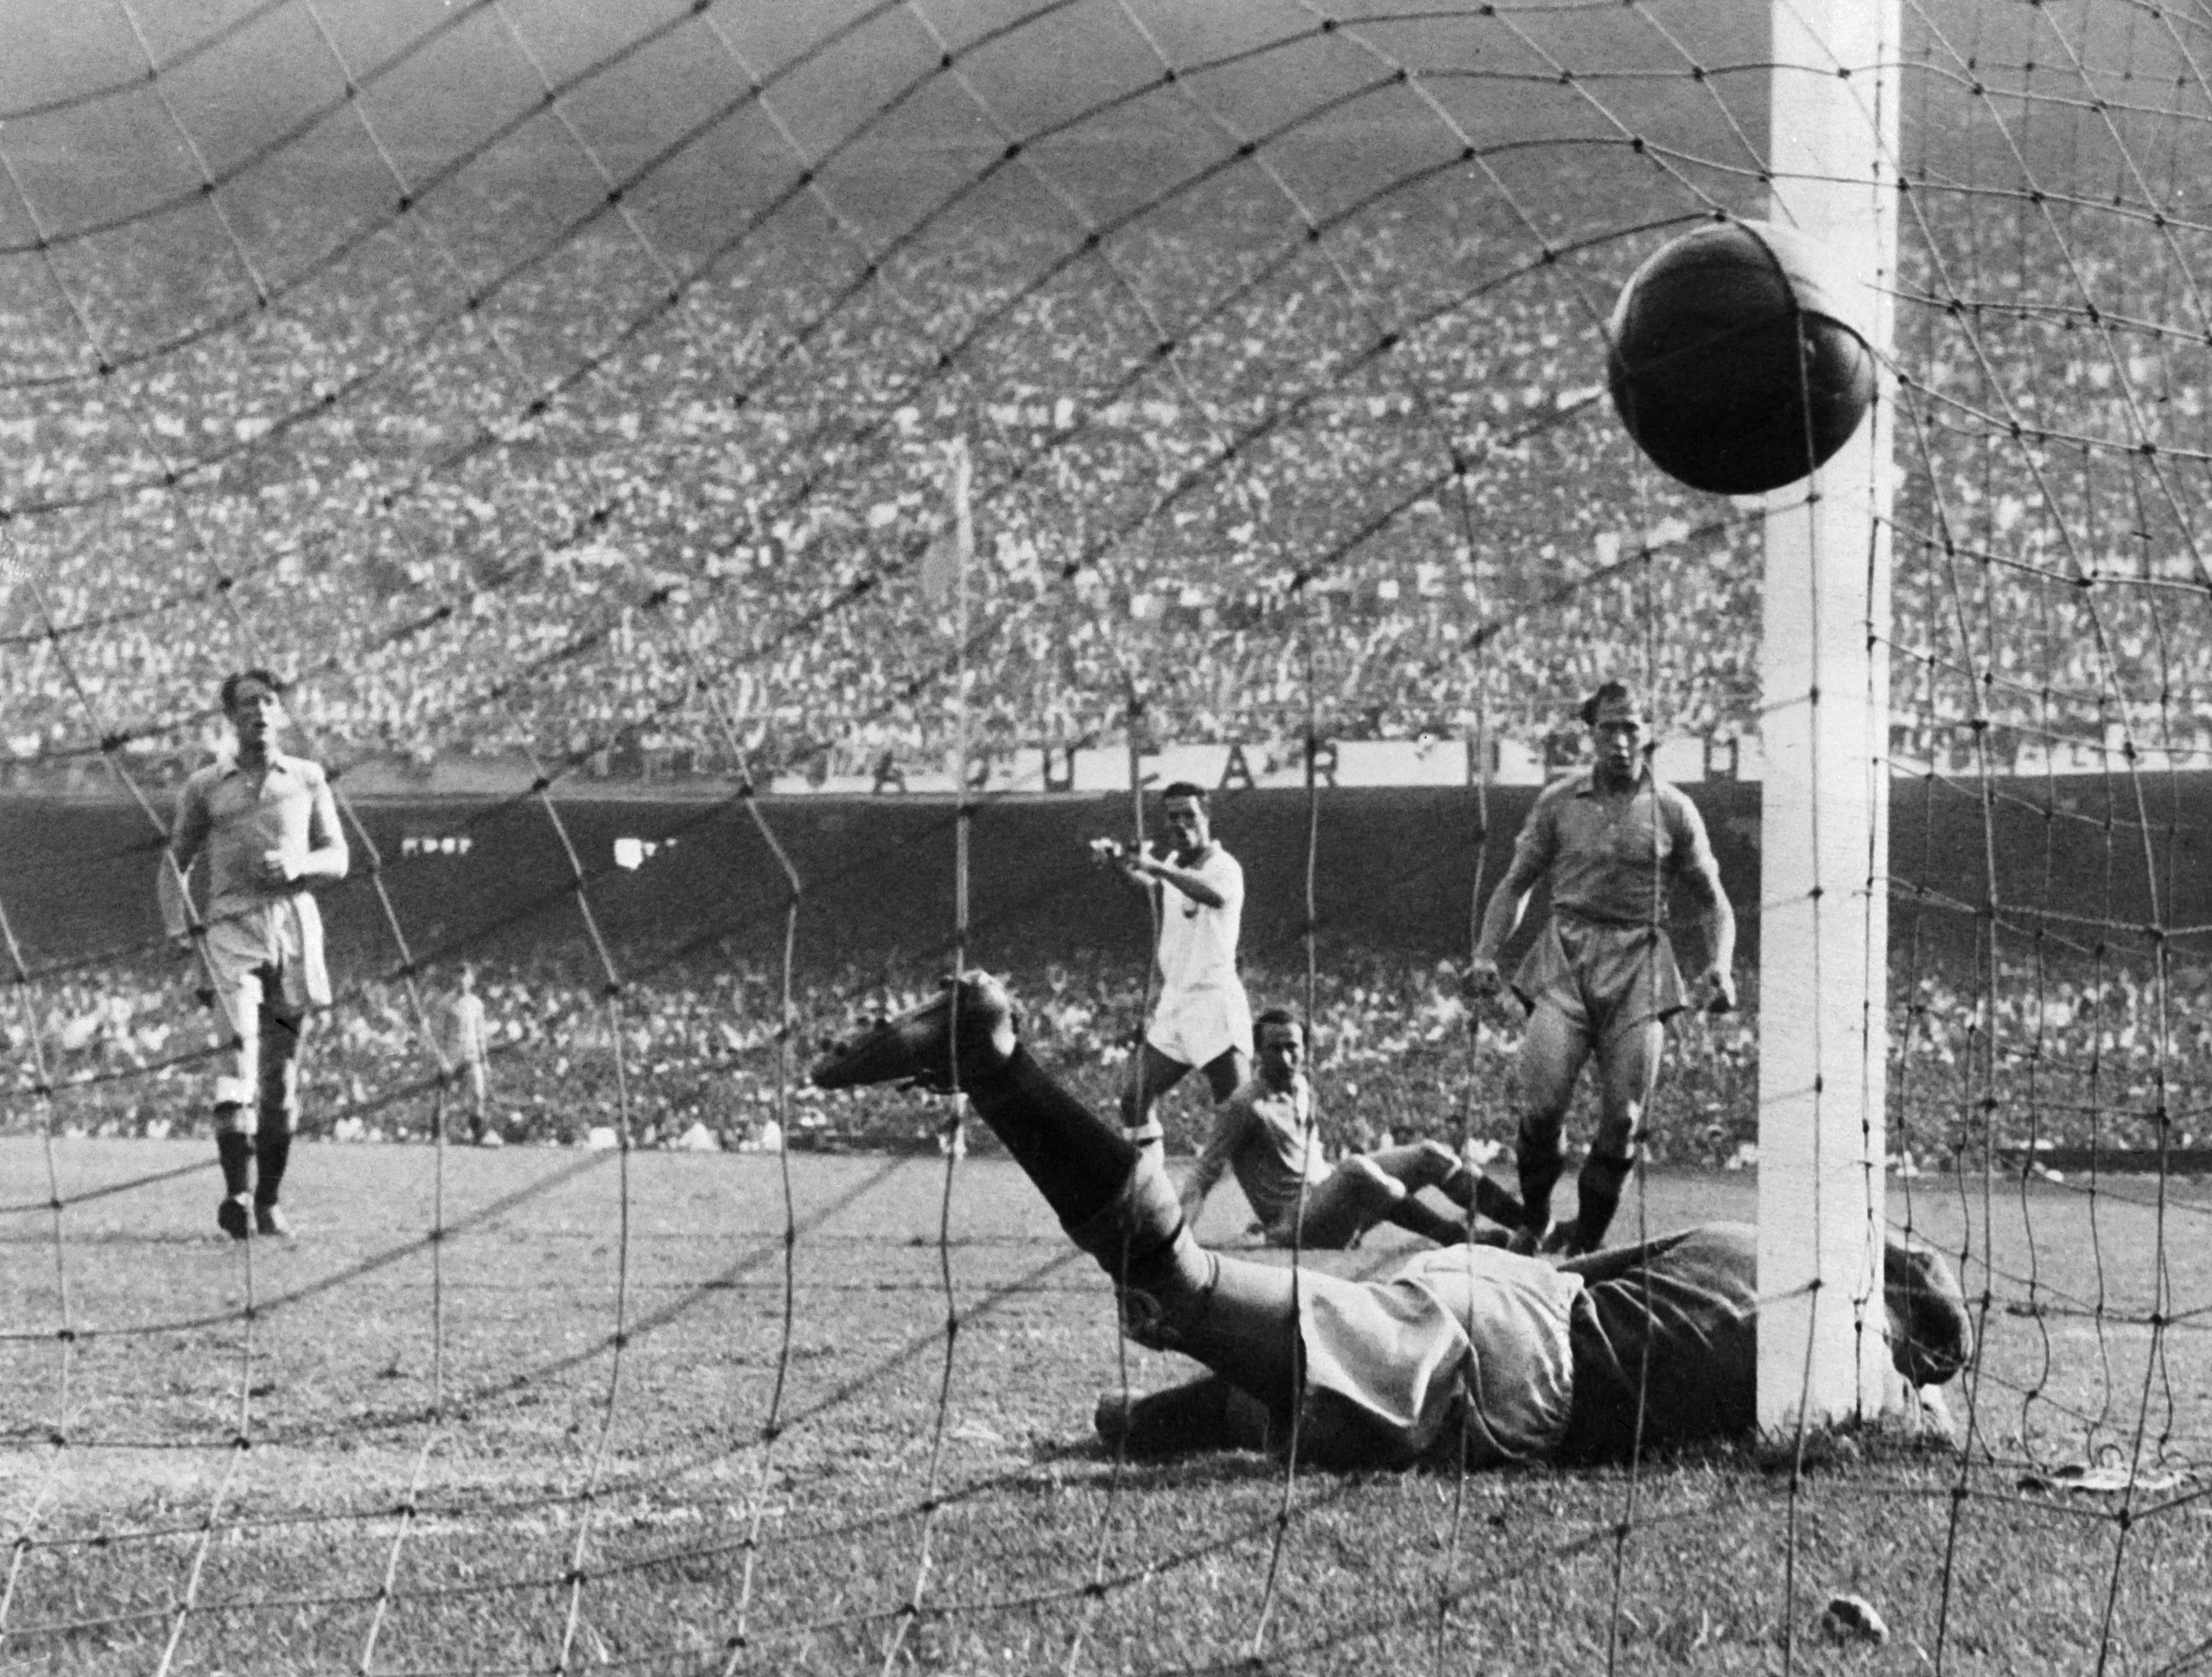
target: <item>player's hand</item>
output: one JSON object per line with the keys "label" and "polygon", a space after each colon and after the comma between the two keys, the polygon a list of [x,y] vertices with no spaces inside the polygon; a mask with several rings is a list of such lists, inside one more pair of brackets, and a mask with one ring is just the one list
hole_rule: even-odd
{"label": "player's hand", "polygon": [[1711,970],[1705,974],[1699,985],[1699,1006],[1709,1014],[1728,1014],[1735,1010],[1737,1004],[1736,990],[1732,973]]}
{"label": "player's hand", "polygon": [[1464,997],[1471,1003],[1482,1003],[1495,1001],[1504,991],[1504,979],[1495,959],[1478,956],[1470,960],[1462,976],[1462,985]]}
{"label": "player's hand", "polygon": [[1102,866],[1120,864],[1126,865],[1127,856],[1127,848],[1119,841],[1108,836],[1088,840],[1088,848],[1095,863]]}
{"label": "player's hand", "polygon": [[290,864],[282,849],[271,849],[264,851],[259,860],[262,881],[264,885],[273,887],[288,887],[295,881]]}

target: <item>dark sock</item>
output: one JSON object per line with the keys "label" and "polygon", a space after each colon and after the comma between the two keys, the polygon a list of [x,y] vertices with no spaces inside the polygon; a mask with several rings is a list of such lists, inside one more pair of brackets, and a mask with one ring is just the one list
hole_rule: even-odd
{"label": "dark sock", "polygon": [[1596,1248],[1614,1217],[1627,1178],[1633,1168],[1633,1157],[1620,1158],[1593,1154],[1585,1159],[1578,1176],[1577,1243],[1583,1252]]}
{"label": "dark sock", "polygon": [[1556,1137],[1547,1144],[1532,1140],[1524,1130],[1516,1146],[1518,1174],[1522,1207],[1522,1226],[1535,1234],[1548,1228],[1552,1196],[1563,1164]]}
{"label": "dark sock", "polygon": [[277,1204],[282,1180],[286,1170],[292,1138],[288,1131],[263,1130],[255,1139],[258,1169],[258,1178],[254,1194],[256,1204],[265,1206]]}
{"label": "dark sock", "polygon": [[246,1193],[250,1186],[250,1174],[254,1155],[254,1137],[234,1131],[220,1131],[216,1137],[226,1195],[234,1197]]}
{"label": "dark sock", "polygon": [[1495,1223],[1514,1229],[1525,1225],[1526,1210],[1521,1198],[1472,1167],[1462,1165],[1453,1181],[1446,1185],[1446,1191],[1455,1202]]}
{"label": "dark sock", "polygon": [[1019,1045],[1005,1064],[974,1076],[965,1089],[976,1112],[1034,1183],[1064,1225],[1086,1223],[1115,1198],[1138,1162],[1139,1154],[1115,1124],[1110,1124],[1061,1087]]}

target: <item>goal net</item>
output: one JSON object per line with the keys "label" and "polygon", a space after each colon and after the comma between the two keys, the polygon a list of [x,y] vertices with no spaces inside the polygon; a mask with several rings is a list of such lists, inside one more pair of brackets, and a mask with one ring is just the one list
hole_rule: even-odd
{"label": "goal net", "polygon": [[[0,1168],[0,1655],[52,1671],[1324,1670],[1402,1659],[1440,1670],[1816,1662],[1815,1641],[1887,1638],[1899,1664],[2185,1670],[2212,1660],[2212,1624],[2173,1581],[2202,1563],[2212,1418],[2206,1119],[2212,582],[2194,525],[2208,493],[2207,17],[2136,0],[1905,0],[1893,34],[1788,0],[1462,4],[897,0],[842,5],[116,2],[94,17],[12,8],[0,97],[0,926],[13,982]],[[805,1085],[817,1049],[968,963],[1007,975],[1040,1058],[1109,1117],[1151,991],[1146,911],[1082,846],[1144,835],[1166,783],[1196,781],[1248,874],[1247,988],[1311,1020],[1319,1143],[1334,1154],[1429,1136],[1513,1186],[1515,1028],[1462,997],[1470,924],[1538,787],[1583,749],[1575,707],[1615,675],[1651,697],[1657,768],[1705,812],[1742,927],[1743,1009],[1674,1021],[1619,1239],[1710,1221],[1761,1221],[1764,1436],[1602,1470],[1332,1475],[1279,1454],[1133,1462],[1091,1437],[1092,1400],[1188,1372],[1120,1333],[1110,1289],[958,1103]],[[1668,238],[1729,216],[1820,226],[1838,192],[1884,227],[1863,249],[1884,383],[1860,453],[1767,498],[1700,495],[1642,460],[1607,399],[1605,323],[1624,279]],[[155,884],[183,780],[228,745],[218,684],[250,668],[287,683],[290,749],[328,766],[353,866],[319,893],[336,994],[304,1046],[290,1241],[221,1236],[210,1093],[227,1048],[202,963],[163,936]],[[1878,1256],[1891,1234],[1946,1253],[1971,1306],[1978,1353],[1948,1391],[1886,1418]],[[1176,1169],[1211,1119],[1195,1078],[1165,1110]],[[1374,1276],[1406,1254],[1391,1231],[1349,1254],[1275,1256]],[[1811,555],[1802,598],[1771,581],[1790,541]],[[1201,1235],[1251,1247],[1235,1208],[1212,1204]]]}

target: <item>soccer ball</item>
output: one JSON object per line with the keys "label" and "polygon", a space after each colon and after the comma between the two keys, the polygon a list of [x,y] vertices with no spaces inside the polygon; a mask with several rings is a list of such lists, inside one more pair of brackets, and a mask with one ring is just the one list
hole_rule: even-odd
{"label": "soccer ball", "polygon": [[1656,466],[1695,489],[1731,495],[1759,493],[1800,480],[1835,454],[1857,429],[1875,393],[1875,364],[1866,340],[1849,324],[1844,287],[1832,277],[1832,264],[1816,243],[1790,230],[1758,221],[1731,221],[1699,229],[1670,241],[1645,261],[1627,281],[1608,323],[1608,384],[1624,426]]}

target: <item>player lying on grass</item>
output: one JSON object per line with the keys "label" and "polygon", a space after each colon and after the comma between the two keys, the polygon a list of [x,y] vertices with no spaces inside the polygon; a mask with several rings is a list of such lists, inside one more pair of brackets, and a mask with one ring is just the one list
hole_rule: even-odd
{"label": "player lying on grass", "polygon": [[[1311,1093],[1304,1069],[1307,1045],[1302,1023],[1285,1009],[1271,1007],[1255,1020],[1256,1062],[1253,1074],[1217,1109],[1212,1131],[1182,1194],[1183,1216],[1194,1227],[1204,1203],[1224,1173],[1232,1171],[1255,1216],[1255,1229],[1268,1244],[1333,1250],[1354,1247],[1367,1230],[1387,1221],[1443,1245],[1474,1238],[1477,1214],[1505,1227],[1492,1232],[1501,1245],[1524,1221],[1521,1202],[1433,1139],[1351,1156],[1332,1165],[1322,1158],[1312,1130]],[[1418,1197],[1427,1188],[1436,1188],[1467,1214],[1455,1218]]]}
{"label": "player lying on grass", "polygon": [[[1740,1225],[1712,1225],[1562,1264],[1469,1244],[1425,1251],[1384,1281],[1351,1280],[1207,1252],[1192,1237],[1162,1165],[1063,1089],[1022,1046],[1012,1003],[995,979],[967,973],[935,1000],[877,1027],[816,1064],[812,1080],[825,1089],[893,1082],[961,1090],[1042,1194],[1068,1234],[1116,1283],[1126,1330],[1139,1345],[1186,1353],[1212,1370],[1208,1377],[1133,1401],[1102,1400],[1099,1430],[1134,1454],[1285,1442],[1295,1413],[1303,1459],[1345,1467],[1620,1459],[1634,1450],[1752,1433],[1755,1424],[1754,1231]],[[1956,1283],[1936,1254],[1892,1241],[1885,1262],[1886,1324],[1894,1366],[1914,1387],[1942,1384],[1965,1363],[1972,1334]]]}

